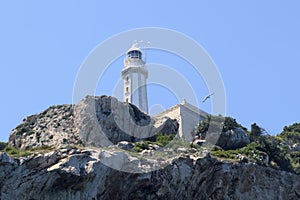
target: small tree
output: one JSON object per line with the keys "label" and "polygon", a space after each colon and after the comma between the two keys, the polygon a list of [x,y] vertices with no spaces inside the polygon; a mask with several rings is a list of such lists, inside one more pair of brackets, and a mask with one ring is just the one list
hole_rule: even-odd
{"label": "small tree", "polygon": [[211,117],[209,114],[205,119],[206,120],[200,121],[199,122],[196,126],[193,132],[194,135],[200,137],[198,138],[204,139],[206,135],[206,133],[208,130]]}
{"label": "small tree", "polygon": [[251,126],[251,130],[249,135],[250,137],[250,141],[252,142],[256,140],[258,138],[263,134],[263,129],[260,127],[255,123],[254,122]]}

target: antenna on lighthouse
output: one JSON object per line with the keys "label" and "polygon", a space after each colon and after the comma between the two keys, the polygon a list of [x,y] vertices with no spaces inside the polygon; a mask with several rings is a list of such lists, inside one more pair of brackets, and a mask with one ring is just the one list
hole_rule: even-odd
{"label": "antenna on lighthouse", "polygon": [[146,49],[149,45],[150,47],[150,41],[146,41],[148,42],[142,40],[141,39],[138,43],[140,47],[143,52],[144,58],[143,60],[146,62],[147,58],[147,53]]}

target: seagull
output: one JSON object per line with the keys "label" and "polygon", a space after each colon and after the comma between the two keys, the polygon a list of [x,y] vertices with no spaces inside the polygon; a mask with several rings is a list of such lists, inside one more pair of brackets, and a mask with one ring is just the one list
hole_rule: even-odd
{"label": "seagull", "polygon": [[203,98],[205,99],[202,100],[202,104],[203,103],[213,95],[216,94],[214,92],[210,94]]}

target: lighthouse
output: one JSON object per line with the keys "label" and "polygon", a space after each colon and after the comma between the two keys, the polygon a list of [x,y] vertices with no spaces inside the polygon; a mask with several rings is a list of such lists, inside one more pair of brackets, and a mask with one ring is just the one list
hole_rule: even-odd
{"label": "lighthouse", "polygon": [[123,98],[124,102],[131,103],[135,105],[141,110],[146,113],[148,113],[147,85],[148,71],[146,68],[145,63],[143,56],[143,52],[141,48],[137,44],[133,44],[131,48],[126,52],[126,57],[124,61],[124,67],[122,71],[122,78],[124,82],[124,91]]}

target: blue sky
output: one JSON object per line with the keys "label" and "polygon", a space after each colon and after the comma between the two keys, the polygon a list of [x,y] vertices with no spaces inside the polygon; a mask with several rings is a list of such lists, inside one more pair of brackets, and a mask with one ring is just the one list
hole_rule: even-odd
{"label": "blue sky", "polygon": [[[172,1],[87,1],[50,1],[46,2],[29,1],[0,1],[0,78],[1,98],[0,106],[1,112],[0,141],[7,141],[10,130],[17,126],[27,115],[36,114],[52,105],[68,103],[72,103],[73,84],[80,66],[89,53],[100,43],[111,36],[130,29],[145,27],[161,27],[175,30],[184,33],[192,38],[205,48],[216,64],[223,78],[227,97],[227,115],[234,117],[243,125],[249,127],[254,121],[272,134],[281,133],[282,127],[299,121],[300,108],[299,104],[300,98],[299,85],[300,63],[299,57],[300,53],[300,2],[296,0],[285,1],[267,0],[263,1],[253,0],[240,1],[236,0],[218,1],[192,1],[176,3]],[[156,52],[147,56],[152,62],[161,62],[171,66],[184,67],[184,63],[176,58]],[[162,103],[159,95],[155,96],[155,91],[159,92],[160,88],[150,87],[151,102]],[[122,69],[121,61],[117,61],[111,66],[116,66],[112,79],[120,75],[118,71]],[[204,96],[208,92],[204,86],[194,86],[200,88],[199,96]],[[164,96],[165,106],[172,105],[175,101]],[[209,111],[209,107],[205,104],[204,109]]]}

